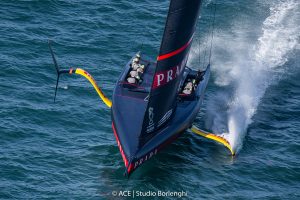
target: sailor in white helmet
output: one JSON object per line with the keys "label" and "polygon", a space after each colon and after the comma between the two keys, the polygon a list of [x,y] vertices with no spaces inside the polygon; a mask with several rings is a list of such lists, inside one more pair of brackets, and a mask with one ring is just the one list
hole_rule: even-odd
{"label": "sailor in white helmet", "polygon": [[139,60],[136,56],[132,61],[132,63],[134,63],[138,64],[139,62]]}
{"label": "sailor in white helmet", "polygon": [[139,52],[138,54],[137,52],[136,57],[137,58],[140,60],[141,57]]}
{"label": "sailor in white helmet", "polygon": [[136,83],[138,80],[138,82],[141,81],[140,75],[141,74],[137,71],[132,70],[129,74],[130,76],[128,79],[127,77],[127,81],[130,83]]}
{"label": "sailor in white helmet", "polygon": [[127,80],[128,83],[135,84],[136,83],[136,79],[133,77],[128,77]]}
{"label": "sailor in white helmet", "polygon": [[139,83],[141,81],[140,74],[139,72],[135,71],[131,71],[130,73],[131,77],[134,77]]}
{"label": "sailor in white helmet", "polygon": [[133,70],[137,70],[137,69],[139,66],[139,60],[136,58],[134,58],[132,64],[132,68]]}
{"label": "sailor in white helmet", "polygon": [[135,57],[134,59],[133,57],[132,64],[133,65],[131,65],[133,69],[133,70],[137,70],[137,68],[138,68],[140,64],[139,65],[140,59],[140,55],[138,52]]}
{"label": "sailor in white helmet", "polygon": [[141,64],[140,63],[138,69],[137,67],[137,72],[141,73],[145,72],[144,71],[145,66]]}
{"label": "sailor in white helmet", "polygon": [[140,55],[138,52],[135,57],[134,59],[133,57],[132,63],[140,64],[139,63],[140,59]]}
{"label": "sailor in white helmet", "polygon": [[131,77],[136,77],[138,74],[138,72],[133,70],[129,73]]}
{"label": "sailor in white helmet", "polygon": [[134,84],[138,82],[136,81],[140,81],[140,77],[138,72],[133,70],[129,73],[129,76],[131,77],[127,78],[127,80],[128,82]]}
{"label": "sailor in white helmet", "polygon": [[185,86],[183,90],[183,94],[191,95],[190,94],[192,93],[193,87],[193,83],[192,82],[188,82]]}
{"label": "sailor in white helmet", "polygon": [[137,70],[139,68],[139,64],[135,63],[133,63],[132,66],[132,70]]}
{"label": "sailor in white helmet", "polygon": [[130,77],[126,80],[130,83],[136,83],[137,81],[139,82],[141,81],[140,74],[143,73],[144,69],[145,66],[139,63],[140,61],[140,57],[141,57],[139,53],[137,53],[135,58],[133,58],[131,65],[132,69],[133,70],[129,72]]}

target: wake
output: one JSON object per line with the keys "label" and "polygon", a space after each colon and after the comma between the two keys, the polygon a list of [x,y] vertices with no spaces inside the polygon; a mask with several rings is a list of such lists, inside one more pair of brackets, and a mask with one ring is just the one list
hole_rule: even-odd
{"label": "wake", "polygon": [[[242,142],[245,136],[248,127],[252,122],[252,118],[256,111],[262,97],[269,86],[276,83],[284,73],[287,70],[285,64],[288,60],[292,52],[299,47],[300,30],[299,26],[300,22],[299,16],[299,2],[296,0],[289,0],[284,2],[280,1],[270,7],[270,14],[264,21],[261,27],[261,33],[255,41],[247,39],[243,30],[249,31],[250,27],[242,27],[243,31],[237,26],[235,35],[223,33],[221,38],[218,33],[214,42],[213,60],[212,67],[214,82],[218,89],[207,100],[208,103],[205,123],[206,129],[210,130],[214,133],[223,133],[223,135],[229,142],[234,150],[237,152],[242,148]],[[191,56],[193,60],[197,57],[197,52]]]}

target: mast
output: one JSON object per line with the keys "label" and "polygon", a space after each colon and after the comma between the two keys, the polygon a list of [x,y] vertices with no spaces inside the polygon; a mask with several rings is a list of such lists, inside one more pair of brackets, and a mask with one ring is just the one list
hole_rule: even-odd
{"label": "mast", "polygon": [[140,145],[143,145],[154,136],[154,131],[164,126],[172,117],[175,112],[176,108],[177,94],[189,53],[195,30],[196,30],[196,25],[200,10],[201,0],[171,0],[164,32],[159,54],[157,58],[157,63],[147,107],[144,117],[141,135],[140,136]]}

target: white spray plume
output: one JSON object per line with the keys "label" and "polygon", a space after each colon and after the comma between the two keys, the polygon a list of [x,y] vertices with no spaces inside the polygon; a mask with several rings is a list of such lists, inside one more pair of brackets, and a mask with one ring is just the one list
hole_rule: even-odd
{"label": "white spray plume", "polygon": [[[247,37],[243,30],[249,31],[250,27],[234,27],[236,31],[233,33],[220,32],[215,35],[213,54],[212,71],[215,83],[218,87],[217,92],[205,100],[208,102],[206,117],[206,128],[211,130],[215,133],[222,133],[226,132],[225,136],[236,151],[240,150],[245,134],[258,105],[266,90],[272,84],[276,84],[278,77],[284,73],[285,68],[284,64],[288,61],[290,53],[299,47],[300,29],[299,2],[296,0],[278,1],[270,9],[270,15],[264,21],[261,27],[261,33],[258,37],[258,39],[253,41],[253,37]],[[194,63],[200,53],[203,54],[203,48],[201,50],[194,48],[191,54],[191,59]],[[207,36],[208,41],[210,36]]]}

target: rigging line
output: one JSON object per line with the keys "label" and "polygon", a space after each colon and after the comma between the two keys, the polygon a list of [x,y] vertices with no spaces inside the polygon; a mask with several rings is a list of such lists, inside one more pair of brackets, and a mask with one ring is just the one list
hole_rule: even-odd
{"label": "rigging line", "polygon": [[[205,68],[206,58],[207,51],[208,45],[208,40],[206,37],[205,42],[204,56],[203,61],[203,68]],[[212,31],[212,22],[210,21],[208,29],[209,29],[209,33],[213,32]],[[211,7],[211,11],[212,13],[212,8],[214,7]],[[211,18],[210,19],[211,21]]]}
{"label": "rigging line", "polygon": [[216,2],[214,5],[214,12],[213,21],[211,35],[211,41],[210,48],[209,59],[209,63],[210,65],[211,61],[212,48],[214,36],[215,22],[216,7]]}
{"label": "rigging line", "polygon": [[200,35],[199,33],[198,43],[198,47],[199,53],[198,51],[199,57],[199,66],[201,66],[201,47],[200,43],[201,45]]}
{"label": "rigging line", "polygon": [[205,41],[205,48],[204,52],[203,65],[203,70],[205,67],[205,63],[207,50],[207,45],[208,47],[207,41]]}
{"label": "rigging line", "polygon": [[140,48],[140,52],[143,52],[144,41],[143,41]]}
{"label": "rigging line", "polygon": [[[200,41],[201,35],[200,22],[199,21],[201,20],[198,20],[198,24],[197,28],[198,38],[197,38],[198,40],[198,44],[197,43],[197,39],[195,42],[196,45],[198,45],[198,57],[199,66],[200,68],[199,69],[200,71],[201,65],[201,54],[200,47],[201,39]],[[198,17],[201,18],[201,17],[202,16]]]}
{"label": "rigging line", "polygon": [[[145,37],[143,37],[144,35],[140,35],[144,38],[142,38],[141,42],[142,40],[142,44],[140,46],[138,51],[141,53],[143,52],[144,45],[145,41]],[[146,27],[146,29],[147,29],[147,28]]]}

